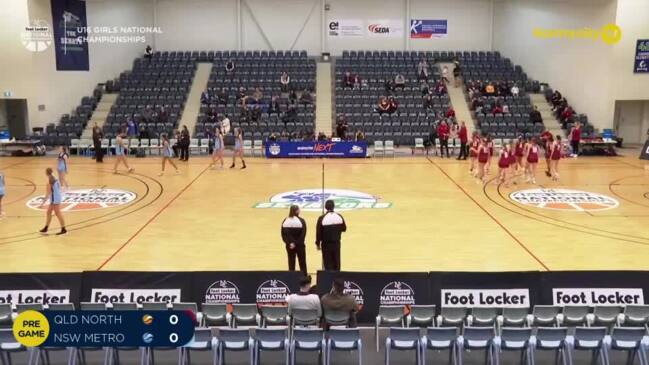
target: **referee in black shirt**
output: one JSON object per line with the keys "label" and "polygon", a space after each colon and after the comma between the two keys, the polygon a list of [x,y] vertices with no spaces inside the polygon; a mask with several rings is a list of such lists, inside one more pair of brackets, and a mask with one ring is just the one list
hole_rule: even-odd
{"label": "referee in black shirt", "polygon": [[334,211],[334,200],[326,200],[325,205],[326,213],[318,218],[316,230],[316,246],[318,250],[322,250],[323,263],[325,270],[340,271],[341,264],[340,255],[341,234],[346,231],[347,228],[343,217]]}
{"label": "referee in black shirt", "polygon": [[299,216],[300,210],[297,205],[291,205],[289,212],[289,216],[282,221],[281,236],[286,246],[286,250],[288,258],[289,271],[295,271],[295,265],[296,257],[299,264],[300,270],[306,277],[307,273],[307,267],[305,251],[305,238],[307,229],[306,222]]}

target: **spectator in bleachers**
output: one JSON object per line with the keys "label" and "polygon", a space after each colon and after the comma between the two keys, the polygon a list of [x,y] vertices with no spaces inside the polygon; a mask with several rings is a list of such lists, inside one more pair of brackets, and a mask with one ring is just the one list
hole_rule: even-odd
{"label": "spectator in bleachers", "polygon": [[510,92],[510,90],[505,83],[497,82],[496,85],[496,92],[497,96],[508,96]]}
{"label": "spectator in bleachers", "polygon": [[561,114],[560,117],[560,122],[564,128],[564,130],[567,123],[571,122],[574,115],[574,111],[571,106],[567,106]]}
{"label": "spectator in bleachers", "polygon": [[519,95],[519,88],[516,83],[514,83],[510,91],[512,96],[514,97],[518,97]]}
{"label": "spectator in bleachers", "polygon": [[434,104],[433,98],[432,94],[426,94],[423,98],[423,105],[424,109],[432,109]]}
{"label": "spectator in bleachers", "polygon": [[535,105],[533,110],[530,112],[529,116],[530,122],[534,123],[535,124],[544,122],[542,120],[542,118],[541,114],[539,111],[537,106]]}
{"label": "spectator in bleachers", "polygon": [[452,106],[449,106],[445,114],[445,117],[448,118],[455,118],[455,112]]}
{"label": "spectator in bleachers", "polygon": [[394,87],[395,89],[398,88],[403,90],[405,87],[405,76],[400,73],[396,75],[394,79]]}
{"label": "spectator in bleachers", "polygon": [[496,90],[494,86],[491,82],[488,82],[484,90],[486,95],[489,96],[494,96],[496,92]]}
{"label": "spectator in bleachers", "polygon": [[494,114],[503,114],[503,109],[499,102],[496,102],[493,107],[491,112]]}
{"label": "spectator in bleachers", "polygon": [[295,90],[291,90],[288,97],[289,97],[289,103],[297,103],[298,98],[297,94]]}
{"label": "spectator in bleachers", "polygon": [[188,129],[186,125],[183,125],[180,135],[179,145],[180,151],[180,160],[188,161],[189,156],[190,134]]}
{"label": "spectator in bleachers", "polygon": [[418,79],[421,80],[425,80],[427,81],[429,77],[429,67],[427,62],[425,59],[421,59],[417,66],[417,71]]}
{"label": "spectator in bleachers", "polygon": [[458,60],[455,60],[454,63],[454,67],[453,71],[454,81],[455,87],[459,87],[461,79],[461,68],[460,64]]}
{"label": "spectator in bleachers", "polygon": [[237,96],[237,99],[240,101],[244,100],[247,96],[247,91],[245,87],[241,86],[239,89]]}
{"label": "spectator in bleachers", "polygon": [[144,122],[148,123],[153,122],[153,110],[151,106],[149,105],[147,105],[142,113],[142,117]]}
{"label": "spectator in bleachers", "polygon": [[479,97],[480,95],[479,90],[475,83],[471,82],[467,88],[469,97],[470,99],[474,99],[474,97]]}
{"label": "spectator in bleachers", "polygon": [[258,104],[261,100],[263,98],[263,94],[258,86],[254,91],[252,96],[255,102],[256,103]]}
{"label": "spectator in bleachers", "polygon": [[355,74],[353,80],[353,88],[356,90],[363,88],[365,89],[368,87],[367,80],[361,80],[360,76],[357,74]]}
{"label": "spectator in bleachers", "polygon": [[348,130],[348,126],[347,122],[343,116],[341,115],[338,120],[336,127],[336,136],[342,140],[346,140],[347,130]]}
{"label": "spectator in bleachers", "polygon": [[129,116],[127,120],[127,136],[130,140],[130,138],[134,138],[138,133],[138,129],[136,124],[134,121],[132,116]]}
{"label": "spectator in bleachers", "polygon": [[168,114],[164,106],[161,106],[159,112],[158,111],[158,116],[157,123],[167,123],[168,119]]}
{"label": "spectator in bleachers", "polygon": [[323,132],[319,132],[317,137],[317,141],[319,141],[323,142],[328,140],[327,136]]}
{"label": "spectator in bleachers", "polygon": [[204,90],[201,94],[200,99],[201,105],[207,105],[210,103],[210,99],[209,90]]}
{"label": "spectator in bleachers", "polygon": [[507,104],[503,104],[502,107],[502,113],[504,114],[508,114],[510,113],[509,106]]}
{"label": "spectator in bleachers", "polygon": [[217,100],[218,104],[227,104],[228,98],[228,92],[224,86],[216,95]]}
{"label": "spectator in bleachers", "polygon": [[442,81],[447,82],[445,83],[450,83],[449,76],[449,70],[447,66],[443,66],[442,73]]}
{"label": "spectator in bleachers", "polygon": [[307,89],[305,89],[302,93],[300,97],[300,103],[305,104],[313,104],[314,101],[311,92]]}
{"label": "spectator in bleachers", "polygon": [[280,134],[280,141],[284,142],[288,142],[290,137],[287,131],[285,130],[283,130]]}
{"label": "spectator in bleachers", "polygon": [[268,140],[268,141],[275,142],[276,142],[278,138],[275,132],[273,132],[269,135]]}
{"label": "spectator in bleachers", "polygon": [[392,96],[389,96],[388,99],[389,104],[388,113],[391,114],[395,113],[397,110],[399,106],[399,104],[397,100]]}
{"label": "spectator in bleachers", "polygon": [[280,113],[280,104],[278,96],[273,96],[271,99],[271,101],[268,109],[268,113],[271,114],[275,114],[279,115]]}
{"label": "spectator in bleachers", "polygon": [[149,45],[147,45],[145,49],[144,55],[144,59],[145,58],[149,60],[152,58],[153,54],[152,47]]}
{"label": "spectator in bleachers", "polygon": [[379,101],[375,110],[375,111],[379,113],[380,115],[389,113],[390,106],[390,102],[388,100],[385,96],[382,96],[379,100]]}
{"label": "spectator in bleachers", "polygon": [[348,71],[346,71],[343,77],[343,86],[346,88],[353,88],[354,86],[355,77]]}
{"label": "spectator in bleachers", "polygon": [[290,122],[295,122],[297,117],[297,109],[295,105],[296,104],[290,104],[287,110],[282,117],[282,121],[285,125]]}
{"label": "spectator in bleachers", "polygon": [[225,113],[224,118],[220,123],[221,132],[224,136],[228,134],[230,132],[231,126],[230,120],[227,114],[226,115]]}
{"label": "spectator in bleachers", "polygon": [[554,91],[551,96],[549,101],[550,101],[553,106],[553,109],[556,108],[563,98],[562,94],[557,90],[554,90]]}
{"label": "spectator in bleachers", "polygon": [[441,96],[447,94],[447,89],[445,84],[440,80],[436,85],[435,88],[435,92],[437,96]]}
{"label": "spectator in bleachers", "polygon": [[290,77],[286,71],[283,71],[280,77],[280,83],[281,91],[283,92],[287,92],[289,91],[290,81]]}
{"label": "spectator in bleachers", "polygon": [[299,281],[300,288],[299,293],[291,294],[286,298],[286,300],[288,307],[288,315],[292,314],[293,310],[297,309],[304,310],[313,310],[317,311],[317,316],[322,317],[322,309],[320,299],[316,294],[311,294],[311,282],[312,284],[311,276],[307,275]]}
{"label": "spectator in bleachers", "polygon": [[420,89],[423,97],[424,96],[431,94],[430,92],[430,88],[428,83],[424,81],[422,81],[420,85]]}
{"label": "spectator in bleachers", "polygon": [[460,142],[460,151],[459,155],[457,159],[460,160],[466,160],[468,153],[468,145],[467,147],[468,139],[468,131],[466,127],[465,121],[461,121],[459,130],[458,131],[458,135]]}
{"label": "spectator in bleachers", "polygon": [[225,64],[225,69],[228,74],[230,74],[234,73],[235,69],[235,64],[233,60],[231,59],[229,59]]}
{"label": "spectator in bleachers", "polygon": [[363,132],[359,130],[358,130],[355,135],[355,141],[358,142],[364,142],[365,140],[365,136]]}
{"label": "spectator in bleachers", "polygon": [[448,125],[446,121],[442,120],[439,124],[437,128],[437,133],[440,143],[440,154],[442,158],[444,155],[444,148],[446,151],[447,158],[450,158],[448,142],[450,135],[450,130]]}
{"label": "spectator in bleachers", "polygon": [[393,81],[389,79],[386,79],[384,85],[385,91],[389,94],[396,89],[395,88]]}

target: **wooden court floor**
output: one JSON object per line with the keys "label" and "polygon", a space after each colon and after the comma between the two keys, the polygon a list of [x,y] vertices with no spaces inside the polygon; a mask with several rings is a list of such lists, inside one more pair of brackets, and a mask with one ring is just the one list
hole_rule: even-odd
{"label": "wooden court floor", "polygon": [[[561,161],[561,183],[552,182],[540,173],[537,186],[522,183],[508,187],[495,183],[493,171],[488,184],[482,185],[469,176],[467,162],[446,159],[421,157],[356,160],[278,160],[250,159],[247,170],[211,170],[207,157],[194,157],[187,163],[180,163],[181,173],[158,177],[159,158],[130,159],[136,173],[113,175],[111,158],[101,165],[88,158],[72,157],[69,179],[72,192],[92,194],[110,189],[122,191],[133,200],[125,204],[90,210],[84,209],[95,206],[81,203],[71,206],[65,215],[69,232],[66,236],[41,236],[37,232],[44,224],[44,213],[27,206],[28,201],[42,194],[46,183],[44,169],[57,161],[53,157],[0,158],[0,170],[6,175],[5,217],[0,220],[0,272],[57,272],[87,270],[282,270],[286,268],[286,255],[280,237],[280,224],[287,211],[273,196],[295,198],[307,204],[314,194],[290,194],[299,189],[321,189],[323,164],[325,188],[351,190],[341,194],[350,208],[359,202],[355,192],[361,193],[361,208],[342,211],[349,228],[343,239],[342,264],[344,270],[365,271],[415,271],[600,270],[647,269],[649,265],[649,174],[635,152],[629,152],[627,157],[585,157]],[[547,204],[545,208],[514,201],[510,193],[529,189],[569,189],[592,195],[601,194],[608,199],[605,204]],[[315,272],[322,264],[313,242],[318,211],[302,213],[309,226],[307,237],[307,257],[310,272]],[[548,194],[548,190],[535,190],[531,196]],[[53,220],[52,233],[59,229]]]}

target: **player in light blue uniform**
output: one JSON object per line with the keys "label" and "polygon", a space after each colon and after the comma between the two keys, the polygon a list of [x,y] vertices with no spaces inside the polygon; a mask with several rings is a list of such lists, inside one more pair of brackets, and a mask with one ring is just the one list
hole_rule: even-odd
{"label": "player in light blue uniform", "polygon": [[39,207],[43,207],[49,200],[49,204],[47,208],[46,219],[46,224],[44,228],[39,231],[42,233],[47,233],[52,217],[52,213],[56,214],[56,215],[61,227],[61,231],[57,235],[67,234],[67,232],[60,206],[63,200],[60,183],[53,175],[53,171],[50,167],[46,169],[46,174],[48,178],[48,184],[46,194]]}
{"label": "player in light blue uniform", "polygon": [[4,212],[2,208],[2,201],[5,194],[5,183],[4,176],[0,171],[0,217],[4,216],[5,213]]}
{"label": "player in light blue uniform", "polygon": [[116,174],[118,173],[117,169],[121,161],[129,171],[127,172],[133,172],[134,170],[133,168],[129,167],[128,163],[126,159],[126,150],[124,142],[124,138],[126,138],[126,130],[121,130],[117,136],[116,141],[115,151],[116,159],[114,167],[114,173]]}
{"label": "player in light blue uniform", "polygon": [[66,189],[70,188],[66,178],[68,173],[69,161],[69,154],[66,146],[60,146],[60,152],[57,159],[57,170],[60,182],[62,186]]}
{"label": "player in light blue uniform", "polygon": [[162,170],[159,174],[159,176],[163,176],[165,169],[166,162],[169,162],[174,168],[178,175],[179,171],[173,160],[174,153],[167,135],[166,133],[161,135],[162,143],[161,147],[162,151]]}
{"label": "player in light blue uniform", "polygon": [[212,166],[216,169],[216,162],[219,161],[221,170],[224,166],[223,154],[224,146],[223,136],[220,125],[215,128],[214,148],[212,158]]}
{"label": "player in light blue uniform", "polygon": [[243,132],[241,128],[236,128],[235,131],[235,147],[233,156],[232,165],[231,164],[230,168],[234,168],[235,166],[236,157],[240,158],[243,165],[240,169],[245,169],[246,167],[245,160],[244,162],[243,155]]}

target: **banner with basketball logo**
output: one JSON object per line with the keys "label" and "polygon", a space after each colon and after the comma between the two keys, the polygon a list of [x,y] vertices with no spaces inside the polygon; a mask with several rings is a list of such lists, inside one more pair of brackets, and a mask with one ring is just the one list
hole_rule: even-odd
{"label": "banner with basketball logo", "polygon": [[339,278],[344,282],[344,293],[354,296],[360,308],[357,318],[359,323],[372,323],[378,313],[379,305],[403,305],[407,313],[409,306],[416,304],[430,304],[429,282],[427,273],[381,273],[359,272],[342,272],[320,271],[318,275],[318,292],[321,297],[330,291],[334,279]]}
{"label": "banner with basketball logo", "polygon": [[0,274],[0,304],[42,304],[47,305],[52,304],[73,303],[78,304],[82,283],[82,273],[7,273],[5,274]]}
{"label": "banner with basketball logo", "polygon": [[51,8],[57,71],[89,71],[89,54],[87,38],[86,2],[81,0],[51,0]]}

